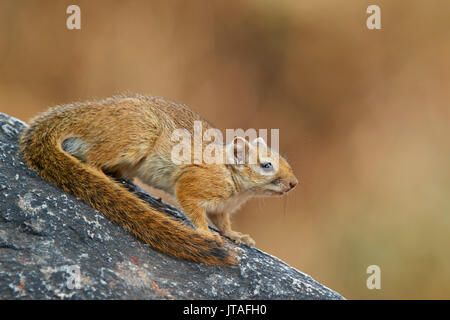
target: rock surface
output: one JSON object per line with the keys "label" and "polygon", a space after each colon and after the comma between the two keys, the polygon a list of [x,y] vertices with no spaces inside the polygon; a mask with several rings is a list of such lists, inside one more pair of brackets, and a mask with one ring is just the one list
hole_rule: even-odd
{"label": "rock surface", "polygon": [[[198,299],[343,299],[340,295],[317,282],[307,275],[289,266],[280,260],[257,249],[241,246],[242,256],[239,266],[227,268],[210,266],[176,259],[156,251],[137,239],[133,235],[109,220],[77,198],[65,193],[52,184],[40,178],[34,171],[27,168],[18,155],[18,135],[27,124],[0,112],[0,299]],[[124,181],[125,186],[136,190],[142,198],[170,215],[188,221],[181,212],[147,194],[131,183]]]}

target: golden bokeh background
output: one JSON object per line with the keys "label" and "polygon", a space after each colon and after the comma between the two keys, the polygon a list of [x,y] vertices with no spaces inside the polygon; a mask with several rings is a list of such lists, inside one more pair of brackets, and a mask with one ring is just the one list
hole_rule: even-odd
{"label": "golden bokeh background", "polygon": [[[280,152],[287,156],[302,184],[285,198],[252,200],[233,217],[235,229],[252,235],[259,248],[280,258],[349,298],[370,299],[414,298],[437,299],[450,298],[450,179],[450,0],[374,1],[357,0],[335,1],[330,0],[162,1],[27,1],[1,0],[0,5],[0,111],[26,121],[49,106],[128,92],[162,96],[188,105],[220,128],[280,128]],[[371,3],[381,6],[382,30],[368,30],[366,9]],[[81,7],[81,30],[68,30],[66,8],[74,3]],[[381,267],[381,290],[368,290],[366,268],[374,264]]]}

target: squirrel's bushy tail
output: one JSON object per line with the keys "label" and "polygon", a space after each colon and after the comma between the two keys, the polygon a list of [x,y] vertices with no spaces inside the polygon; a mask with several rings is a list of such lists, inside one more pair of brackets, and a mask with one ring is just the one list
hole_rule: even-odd
{"label": "squirrel's bushy tail", "polygon": [[117,182],[107,176],[101,171],[91,167],[65,152],[61,146],[62,133],[57,123],[50,120],[44,121],[37,119],[22,134],[20,140],[20,153],[29,167],[36,169],[43,178],[52,182],[64,190],[83,200],[110,219],[127,229],[152,247],[175,257],[213,265],[221,265],[225,266],[237,264],[236,256],[231,250],[227,250],[220,242],[203,236],[198,232],[152,208],[145,202],[124,188]]}

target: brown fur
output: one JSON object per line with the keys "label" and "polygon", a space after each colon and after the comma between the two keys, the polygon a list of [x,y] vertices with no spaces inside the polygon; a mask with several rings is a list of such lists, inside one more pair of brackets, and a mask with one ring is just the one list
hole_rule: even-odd
{"label": "brown fur", "polygon": [[[176,165],[171,161],[171,149],[177,143],[170,140],[173,129],[184,128],[192,133],[194,120],[202,121],[204,130],[212,126],[187,107],[158,98],[137,95],[115,97],[104,100],[58,106],[49,110],[31,121],[30,125],[21,136],[21,153],[27,164],[44,178],[82,199],[109,218],[133,233],[152,247],[176,257],[214,265],[232,265],[237,263],[236,252],[224,247],[222,238],[208,229],[207,214],[222,233],[236,241],[253,245],[254,241],[247,235],[243,235],[231,230],[229,215],[249,198],[256,195],[280,194],[289,191],[297,182],[290,167],[284,159],[280,157],[280,169],[276,176],[277,184],[273,183],[275,177],[261,177],[255,173],[250,165],[238,166],[220,164],[208,165],[204,164]],[[143,182],[172,194],[198,229],[193,230],[155,210],[104,174],[112,172],[115,176],[128,178],[139,177]],[[71,141],[72,155],[64,151],[62,147],[64,141]]]}

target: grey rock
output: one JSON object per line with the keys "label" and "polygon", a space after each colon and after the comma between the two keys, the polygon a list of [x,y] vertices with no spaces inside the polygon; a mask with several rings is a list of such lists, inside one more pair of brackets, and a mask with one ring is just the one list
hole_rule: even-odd
{"label": "grey rock", "polygon": [[[343,299],[343,297],[275,257],[256,249],[241,245],[239,250],[243,253],[238,267],[217,267],[176,259],[154,250],[80,200],[39,177],[36,172],[26,167],[18,154],[18,135],[27,125],[23,122],[0,112],[0,299]],[[183,213],[146,193],[130,182],[121,181],[149,203],[177,219],[190,223]]]}

